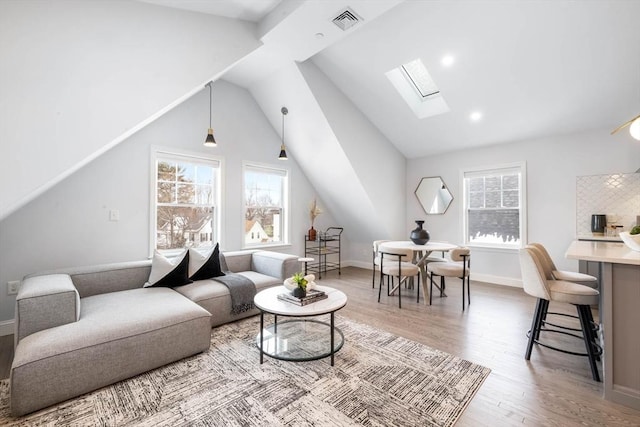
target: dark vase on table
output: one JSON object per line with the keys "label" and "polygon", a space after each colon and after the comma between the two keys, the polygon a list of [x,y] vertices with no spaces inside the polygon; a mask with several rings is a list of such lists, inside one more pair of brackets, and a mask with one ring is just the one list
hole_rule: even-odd
{"label": "dark vase on table", "polygon": [[410,238],[413,242],[418,245],[422,245],[426,244],[429,240],[430,236],[428,231],[423,229],[423,225],[425,221],[421,220],[416,220],[417,227],[411,231]]}
{"label": "dark vase on table", "polygon": [[306,290],[300,287],[295,287],[297,288],[293,289],[292,294],[295,297],[300,298],[304,298],[306,295]]}

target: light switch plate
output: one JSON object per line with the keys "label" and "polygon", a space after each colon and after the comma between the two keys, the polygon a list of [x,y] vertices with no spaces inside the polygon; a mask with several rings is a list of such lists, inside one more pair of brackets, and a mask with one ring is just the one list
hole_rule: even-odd
{"label": "light switch plate", "polygon": [[20,285],[20,281],[9,281],[7,284],[7,294],[10,295],[16,295],[18,292]]}
{"label": "light switch plate", "polygon": [[120,215],[119,210],[117,210],[113,209],[109,211],[109,220],[112,221],[119,221],[120,217]]}

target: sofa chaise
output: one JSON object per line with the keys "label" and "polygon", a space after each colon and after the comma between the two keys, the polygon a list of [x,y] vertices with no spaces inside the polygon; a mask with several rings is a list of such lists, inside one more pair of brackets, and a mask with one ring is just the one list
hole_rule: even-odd
{"label": "sofa chaise", "polygon": [[[209,279],[173,288],[142,287],[150,276],[151,261],[140,261],[53,271],[25,277],[16,300],[15,354],[10,373],[11,415],[19,416],[80,395],[206,350],[210,347],[211,327],[257,314],[258,310],[254,309],[238,314],[231,314],[231,298],[227,286]],[[255,283],[257,291],[281,283],[299,268],[296,256],[264,251],[237,251],[224,253],[220,257],[229,271],[239,273]]]}

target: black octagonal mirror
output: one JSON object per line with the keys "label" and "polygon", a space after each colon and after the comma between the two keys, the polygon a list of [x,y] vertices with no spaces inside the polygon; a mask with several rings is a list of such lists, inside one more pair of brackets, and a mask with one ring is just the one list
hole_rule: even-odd
{"label": "black octagonal mirror", "polygon": [[414,193],[419,201],[424,211],[428,214],[434,215],[437,214],[444,214],[450,205],[453,199],[453,197],[443,180],[439,177],[425,177],[421,179]]}

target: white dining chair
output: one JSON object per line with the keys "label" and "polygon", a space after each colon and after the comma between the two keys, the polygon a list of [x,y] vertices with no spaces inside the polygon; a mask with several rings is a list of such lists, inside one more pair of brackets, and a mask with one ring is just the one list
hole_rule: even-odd
{"label": "white dining chair", "polygon": [[[380,258],[380,276],[378,302],[380,302],[382,288],[384,283],[384,279],[386,276],[387,284],[387,295],[389,296],[397,291],[398,295],[399,308],[401,308],[401,293],[402,285],[406,283],[409,278],[419,276],[420,270],[418,266],[408,261],[412,259],[413,253],[412,249],[388,248],[381,244],[378,251]],[[417,302],[419,302],[419,290],[420,286],[414,286],[417,290]],[[399,281],[395,285],[395,276]]]}
{"label": "white dining chair", "polygon": [[467,248],[455,248],[450,253],[451,261],[443,262],[432,262],[426,265],[427,275],[430,282],[429,303],[431,306],[433,292],[434,280],[434,276],[440,276],[440,293],[442,297],[446,284],[445,277],[456,277],[462,279],[462,309],[465,310],[465,283],[468,303],[470,306],[470,250]]}
{"label": "white dining chair", "polygon": [[375,288],[376,268],[380,266],[380,256],[378,252],[380,245],[390,240],[374,240],[372,247],[372,268],[373,272],[372,277],[372,288]]}

